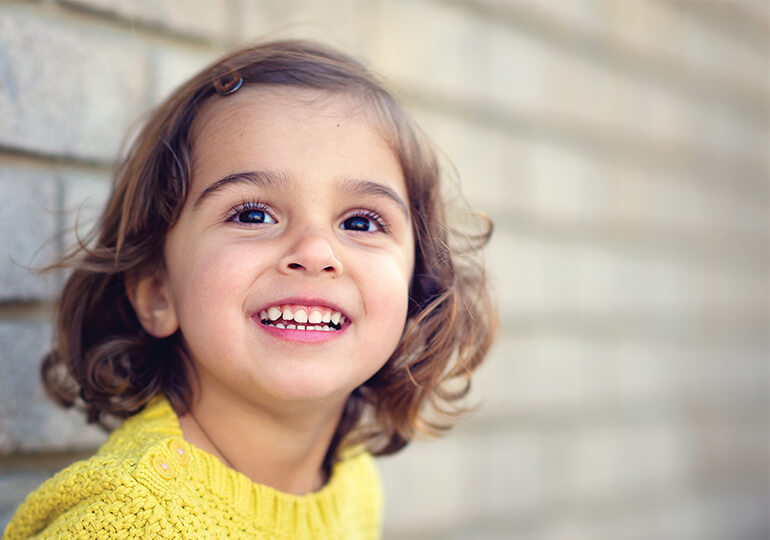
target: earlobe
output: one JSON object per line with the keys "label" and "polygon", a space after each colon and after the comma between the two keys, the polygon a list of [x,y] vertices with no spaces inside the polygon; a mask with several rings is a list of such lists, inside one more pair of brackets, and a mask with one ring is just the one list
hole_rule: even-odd
{"label": "earlobe", "polygon": [[173,334],[178,328],[178,320],[173,301],[166,277],[156,272],[139,276],[127,277],[125,284],[126,293],[140,323],[145,330],[156,338],[164,338]]}

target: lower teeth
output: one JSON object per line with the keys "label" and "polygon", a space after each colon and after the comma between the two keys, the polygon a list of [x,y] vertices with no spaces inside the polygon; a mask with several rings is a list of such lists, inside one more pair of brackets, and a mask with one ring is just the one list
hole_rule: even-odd
{"label": "lower teeth", "polygon": [[262,320],[261,323],[266,326],[272,326],[281,329],[311,330],[314,331],[336,331],[341,329],[341,325],[332,323],[328,323],[326,326],[316,325],[302,325],[290,324],[286,325],[282,323],[275,323],[269,320]]}

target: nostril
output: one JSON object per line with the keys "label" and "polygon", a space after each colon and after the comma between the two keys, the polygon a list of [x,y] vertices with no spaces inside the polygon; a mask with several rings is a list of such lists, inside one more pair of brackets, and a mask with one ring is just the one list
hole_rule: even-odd
{"label": "nostril", "polygon": [[335,270],[336,269],[332,266],[328,266],[324,268],[324,271],[329,272],[334,272]]}
{"label": "nostril", "polygon": [[303,268],[301,264],[297,263],[291,263],[288,265],[290,269],[299,269]]}

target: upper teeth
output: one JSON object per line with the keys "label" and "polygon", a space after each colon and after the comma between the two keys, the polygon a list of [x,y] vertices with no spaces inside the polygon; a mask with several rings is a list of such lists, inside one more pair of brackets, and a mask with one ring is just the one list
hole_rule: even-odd
{"label": "upper teeth", "polygon": [[331,323],[338,325],[345,322],[345,316],[341,313],[325,307],[317,306],[285,305],[276,305],[260,312],[259,316],[261,320],[275,321],[279,319],[286,321],[294,321],[297,323],[309,323],[315,325],[322,323]]}

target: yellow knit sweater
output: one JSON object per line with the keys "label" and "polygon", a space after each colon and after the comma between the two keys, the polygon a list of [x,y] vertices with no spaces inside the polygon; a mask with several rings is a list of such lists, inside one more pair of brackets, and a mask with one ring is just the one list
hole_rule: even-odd
{"label": "yellow knit sweater", "polygon": [[254,483],[244,475],[225,466],[215,457],[185,442],[177,417],[166,398],[158,395],[142,411],[115,430],[95,456],[67,467],[43,484],[20,505],[3,535],[3,540],[26,538],[108,539],[119,538],[181,538],[198,540],[212,538],[301,539],[374,539],[380,536],[382,495],[378,476],[372,457],[364,451],[351,452],[335,465],[328,483],[319,491],[305,496],[296,496]]}

